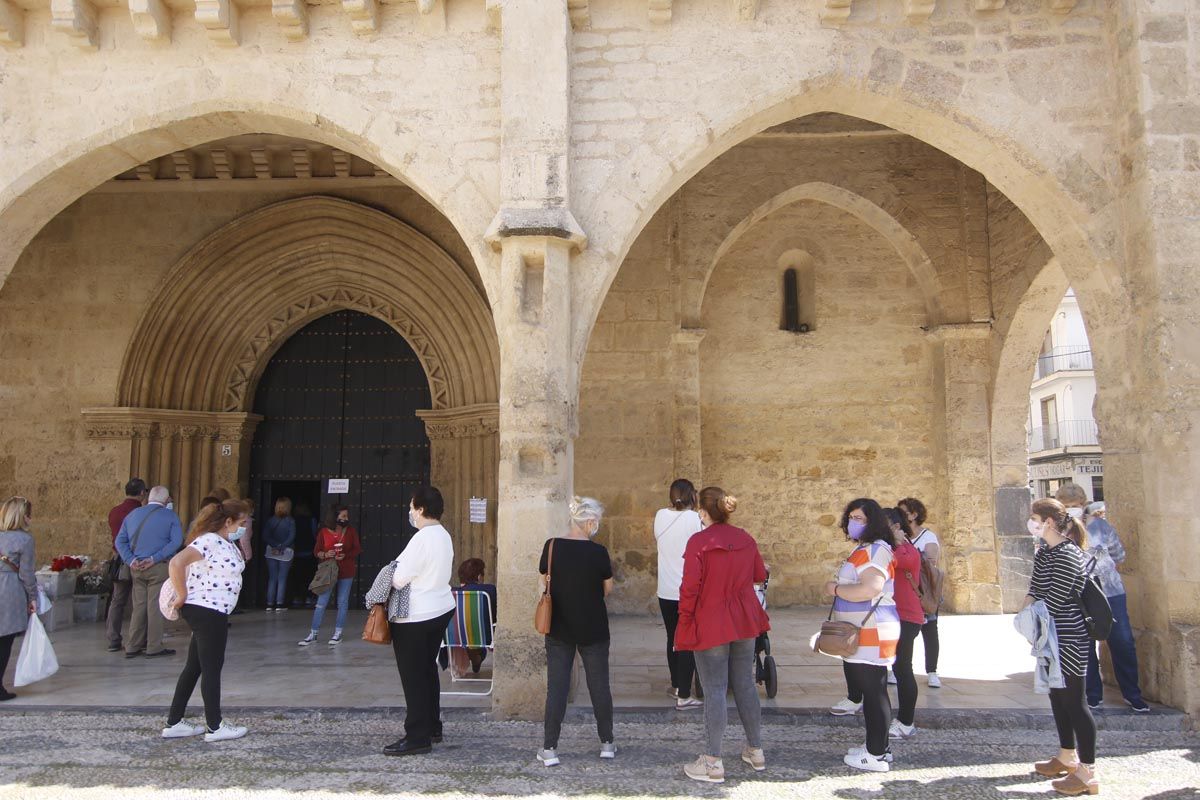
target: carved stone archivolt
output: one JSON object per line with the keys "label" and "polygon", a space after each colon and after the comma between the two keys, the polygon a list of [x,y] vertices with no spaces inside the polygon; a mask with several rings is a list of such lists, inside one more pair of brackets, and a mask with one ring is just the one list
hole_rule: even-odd
{"label": "carved stone archivolt", "polygon": [[[416,351],[429,381],[434,410],[498,402],[498,345],[489,307],[460,265],[423,234],[384,213],[348,201],[326,197],[309,197],[268,206],[227,225],[194,247],[165,278],[156,303],[140,320],[123,365],[116,406],[228,412],[249,412],[257,382],[271,355],[291,334],[314,319],[337,310],[352,309],[375,316],[391,324]],[[214,301],[214,287],[237,287],[234,302]]]}

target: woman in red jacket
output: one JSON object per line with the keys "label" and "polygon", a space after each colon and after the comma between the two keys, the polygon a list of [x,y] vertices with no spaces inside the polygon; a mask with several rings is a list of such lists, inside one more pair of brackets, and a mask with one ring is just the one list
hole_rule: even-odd
{"label": "woman in red jacket", "polygon": [[679,618],[675,639],[676,649],[694,651],[697,672],[709,701],[705,706],[707,752],[684,768],[685,774],[696,781],[720,783],[725,780],[720,746],[727,721],[726,692],[731,687],[748,742],[740,757],[757,772],[765,769],[760,730],[761,710],[753,672],[755,639],[770,628],[768,618],[755,593],[753,584],[764,581],[768,574],[754,539],[745,531],[728,524],[729,515],[736,509],[737,500],[715,486],[700,491],[698,513],[705,528],[691,537],[685,549],[683,579],[680,591]]}
{"label": "woman in red jacket", "polygon": [[332,560],[338,563],[338,578],[336,584],[318,597],[308,636],[297,644],[304,648],[316,642],[327,606],[336,588],[338,607],[334,632],[328,643],[332,648],[340,644],[347,616],[351,589],[356,573],[357,559],[363,550],[356,529],[351,525],[348,506],[338,505],[333,508],[330,522],[318,532],[313,555],[322,562]]}

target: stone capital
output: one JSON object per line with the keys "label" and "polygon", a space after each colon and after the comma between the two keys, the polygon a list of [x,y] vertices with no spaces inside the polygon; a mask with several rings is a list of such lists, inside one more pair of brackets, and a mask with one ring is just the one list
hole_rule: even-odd
{"label": "stone capital", "polygon": [[88,438],[115,440],[125,439],[168,438],[179,440],[200,438],[249,441],[262,417],[258,415],[238,412],[214,412],[128,407],[83,408],[81,412]]}
{"label": "stone capital", "polygon": [[682,348],[697,348],[705,337],[707,331],[703,328],[685,327],[677,330],[672,334],[672,344],[677,347]]}
{"label": "stone capital", "polygon": [[447,409],[417,410],[416,415],[424,422],[428,438],[432,440],[445,439],[454,439],[495,434],[499,431],[499,406],[495,404],[480,404]]}

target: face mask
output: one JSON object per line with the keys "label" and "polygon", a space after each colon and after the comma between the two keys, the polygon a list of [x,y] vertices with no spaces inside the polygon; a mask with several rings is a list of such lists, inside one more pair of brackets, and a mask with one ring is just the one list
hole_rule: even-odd
{"label": "face mask", "polygon": [[1078,519],[1082,518],[1083,514],[1083,509],[1077,507],[1074,507],[1066,509],[1068,514],[1071,518]]}
{"label": "face mask", "polygon": [[346,519],[338,519],[337,522],[338,525],[343,527],[347,526],[349,522],[349,518],[344,518]]}
{"label": "face mask", "polygon": [[174,506],[173,501],[169,501],[165,506],[167,510],[173,510]]}
{"label": "face mask", "polygon": [[1031,519],[1027,521],[1027,531],[1035,538],[1041,538],[1043,527],[1043,523],[1038,522],[1035,520]]}
{"label": "face mask", "polygon": [[851,539],[856,540],[860,539],[867,528],[867,523],[854,519],[848,521],[848,534]]}
{"label": "face mask", "polygon": [[242,538],[246,530],[244,526],[239,526],[236,530],[230,533],[229,537],[229,541],[235,542]]}
{"label": "face mask", "polygon": [[417,527],[417,514],[415,510],[410,508],[408,514],[408,518],[411,526],[415,528]]}

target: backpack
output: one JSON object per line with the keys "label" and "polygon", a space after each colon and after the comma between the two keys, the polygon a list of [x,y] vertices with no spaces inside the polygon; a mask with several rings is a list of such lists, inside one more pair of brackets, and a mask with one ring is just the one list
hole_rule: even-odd
{"label": "backpack", "polygon": [[1091,639],[1098,641],[1108,640],[1113,624],[1113,614],[1108,599],[1093,572],[1097,558],[1092,557],[1084,573],[1084,583],[1082,589],[1076,595],[1076,602],[1081,612],[1085,626]]}
{"label": "backpack", "polygon": [[[923,610],[926,614],[935,614],[942,603],[943,598],[945,574],[935,563],[922,552],[918,592]],[[921,539],[919,534],[917,540]]]}

